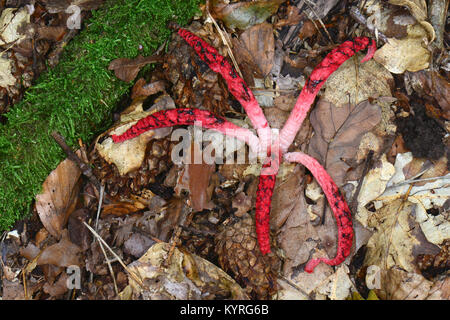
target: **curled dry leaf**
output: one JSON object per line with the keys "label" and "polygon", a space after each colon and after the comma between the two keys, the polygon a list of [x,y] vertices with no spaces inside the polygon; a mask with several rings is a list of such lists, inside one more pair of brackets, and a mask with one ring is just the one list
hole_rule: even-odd
{"label": "curled dry leaf", "polygon": [[353,159],[358,151],[361,139],[364,135],[375,127],[381,121],[381,112],[379,106],[366,101],[356,105],[345,105],[340,108],[336,108],[333,104],[322,99],[318,103],[315,108],[311,113],[310,120],[316,134],[311,139],[308,153],[319,160],[327,170],[330,175],[338,186],[342,185],[345,181],[346,172],[351,167],[343,160]]}
{"label": "curled dry leaf", "polygon": [[232,29],[237,28],[244,30],[254,25],[264,22],[269,17],[277,11],[281,3],[285,2],[285,0],[259,0],[248,2],[243,1],[230,4],[223,0],[213,0],[211,3],[211,13],[213,17],[222,21],[227,27]]}
{"label": "curled dry leaf", "polygon": [[142,57],[140,54],[137,58],[133,59],[123,58],[119,58],[111,61],[108,67],[108,70],[114,70],[116,77],[123,81],[129,82],[135,79],[141,68],[148,64],[162,61],[162,57],[155,55],[147,57]]}
{"label": "curled dry leaf", "polygon": [[389,42],[375,52],[374,60],[382,65],[391,72],[396,74],[400,74],[406,71],[414,72],[429,68],[430,51],[424,46],[424,37],[426,38],[426,32],[421,25],[417,24],[412,26],[408,26],[408,36],[403,39],[399,39],[389,38]]}
{"label": "curled dry leaf", "polygon": [[138,97],[147,97],[159,92],[161,92],[165,90],[165,83],[162,79],[154,82],[148,83],[147,84],[144,78],[140,78],[139,81],[138,79],[132,89],[132,93],[131,97],[133,100]]}
{"label": "curled dry leaf", "polygon": [[[388,183],[386,191],[377,199],[386,203],[395,199],[403,199],[408,193],[408,201],[415,204],[415,218],[425,236],[428,241],[437,245],[442,244],[445,240],[450,238],[450,219],[448,215],[443,213],[435,215],[428,213],[427,210],[434,208],[442,208],[447,200],[450,193],[450,184],[449,186],[450,172],[443,176],[437,177],[434,181],[432,180],[422,185],[413,185],[412,188],[410,183],[403,183],[406,181],[404,168],[413,160],[411,152],[403,154],[398,154],[395,163],[395,173]],[[439,173],[441,170],[437,170]]]}
{"label": "curled dry leaf", "polygon": [[428,37],[430,42],[434,41],[435,37],[435,31],[432,25],[427,21],[428,13],[427,8],[427,4],[425,0],[389,0],[389,3],[400,6],[407,7],[410,12],[414,17],[428,33]]}
{"label": "curled dry leaf", "polygon": [[56,169],[52,171],[45,181],[42,188],[43,192],[36,196],[36,209],[43,225],[51,235],[58,239],[60,238],[62,229],[66,226],[68,218],[75,208],[80,187],[79,180],[81,173],[77,165],[68,158],[58,165]]}
{"label": "curled dry leaf", "polygon": [[131,277],[129,277],[129,285],[132,290],[132,298],[140,297],[144,299],[207,299],[248,299],[247,295],[231,277],[222,270],[206,260],[188,252],[184,252],[175,247],[171,260],[167,262],[167,256],[170,246],[168,243],[157,243],[150,248],[141,258],[128,266],[131,272],[137,275],[145,284],[145,288],[143,288]]}

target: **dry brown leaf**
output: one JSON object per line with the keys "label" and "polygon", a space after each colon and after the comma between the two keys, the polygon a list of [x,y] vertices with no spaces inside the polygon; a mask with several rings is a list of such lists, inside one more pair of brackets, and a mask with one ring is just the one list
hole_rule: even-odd
{"label": "dry brown leaf", "polygon": [[165,82],[162,80],[157,81],[153,82],[147,84],[144,78],[140,78],[139,81],[138,79],[132,89],[132,93],[131,98],[134,99],[138,97],[147,97],[156,93],[161,92],[165,90]]}
{"label": "dry brown leaf", "polygon": [[212,192],[212,188],[210,188],[210,182],[212,174],[215,170],[215,164],[210,164],[206,163],[203,156],[203,152],[200,148],[198,142],[192,141],[188,152],[191,152],[190,158],[186,157],[186,164],[184,169],[180,174],[177,185],[175,188],[176,193],[179,194],[183,188],[189,190],[190,205],[195,212],[201,211],[204,209],[210,209],[214,206],[211,202]]}
{"label": "dry brown leaf", "polygon": [[248,298],[243,289],[227,274],[219,268],[206,260],[186,251],[175,248],[170,261],[167,261],[167,256],[170,246],[168,243],[157,243],[150,248],[141,258],[128,266],[132,272],[136,274],[145,283],[147,287],[143,288],[131,277],[129,277],[129,283],[132,290],[133,298],[152,299],[247,299]]}
{"label": "dry brown leaf", "polygon": [[45,39],[55,41],[59,41],[63,38],[67,31],[67,28],[64,26],[42,26],[37,29],[38,34],[38,39]]}
{"label": "dry brown leaf", "polygon": [[108,70],[114,70],[116,77],[123,81],[129,82],[135,79],[141,68],[147,64],[152,63],[158,62],[162,61],[162,57],[155,55],[147,57],[142,57],[140,54],[137,58],[133,59],[123,58],[119,58],[111,61],[108,67]]}
{"label": "dry brown leaf", "polygon": [[326,89],[323,98],[339,107],[347,103],[357,104],[370,98],[374,98],[392,96],[391,92],[394,82],[392,75],[384,68],[372,60],[363,63],[359,63],[363,54],[357,54],[355,58],[349,59],[340,66],[338,70],[333,73],[328,79],[326,83]]}
{"label": "dry brown leaf", "polygon": [[62,231],[62,236],[59,242],[44,249],[37,261],[37,265],[43,265],[48,264],[61,267],[67,267],[73,265],[80,265],[80,259],[78,255],[81,249],[70,241],[67,229]]}
{"label": "dry brown leaf", "polygon": [[442,110],[446,119],[450,119],[450,82],[446,79],[441,76],[438,72],[434,71],[427,71],[423,70],[418,72],[412,73],[407,73],[407,77],[408,77],[412,87],[416,91],[421,95],[427,95],[435,98]]}
{"label": "dry brown leaf", "polygon": [[227,27],[232,29],[237,28],[244,30],[254,25],[264,22],[266,19],[277,11],[280,4],[286,1],[284,0],[259,0],[248,2],[243,1],[235,3],[229,4],[228,1],[220,0],[212,0],[210,9],[213,16],[215,18],[223,21]]}
{"label": "dry brown leaf", "polygon": [[82,251],[88,250],[92,241],[92,234],[86,227],[83,222],[87,222],[90,217],[88,209],[82,208],[84,209],[79,209],[74,212],[69,218],[68,225],[68,229],[71,242],[80,247]]}
{"label": "dry brown leaf", "polygon": [[36,203],[35,205],[41,221],[44,226],[51,235],[58,239],[60,238],[62,229],[66,226],[68,218],[75,208],[80,187],[79,180],[81,173],[77,165],[68,158],[58,165],[56,169],[52,171],[43,184],[43,193],[36,196]]}
{"label": "dry brown leaf", "polygon": [[24,300],[25,298],[24,293],[24,289],[22,285],[19,281],[11,281],[4,279],[2,281],[2,289],[3,291],[2,300]]}
{"label": "dry brown leaf", "polygon": [[357,153],[360,143],[362,137],[379,123],[381,119],[381,111],[379,106],[371,104],[367,101],[351,106],[347,105],[337,108],[331,103],[321,99],[311,113],[310,118],[315,134],[311,139],[308,153],[319,160],[326,169],[337,185],[340,186],[345,182],[345,175],[350,167],[344,160],[353,159]]}
{"label": "dry brown leaf", "polygon": [[253,72],[252,77],[263,78],[271,71],[273,64],[275,45],[272,25],[267,23],[263,23],[254,26],[246,30],[239,38],[240,39],[233,38],[233,48],[236,59],[239,65],[246,66],[249,71]]}
{"label": "dry brown leaf", "polygon": [[278,21],[273,26],[277,29],[281,28],[285,26],[291,26],[299,24],[301,20],[302,20],[304,16],[300,11],[298,7],[291,5],[289,5],[287,9],[287,17],[286,19],[282,19]]}
{"label": "dry brown leaf", "polygon": [[48,282],[45,283],[43,288],[44,292],[48,293],[51,296],[56,297],[61,295],[68,291],[67,283],[68,277],[67,273],[63,272],[55,283],[51,284]]}
{"label": "dry brown leaf", "polygon": [[102,211],[102,215],[101,213],[102,218],[107,216],[110,215],[118,216],[122,216],[130,214],[137,212],[146,208],[146,206],[140,202],[138,201],[131,202],[119,201],[120,202],[115,202],[110,204],[104,205]]}

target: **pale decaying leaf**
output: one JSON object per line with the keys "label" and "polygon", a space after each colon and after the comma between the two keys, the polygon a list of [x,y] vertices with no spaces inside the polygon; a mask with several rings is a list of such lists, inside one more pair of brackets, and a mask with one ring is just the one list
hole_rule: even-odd
{"label": "pale decaying leaf", "polygon": [[308,153],[317,159],[327,170],[330,175],[338,186],[342,185],[345,181],[345,177],[347,170],[351,167],[343,160],[353,159],[357,153],[362,136],[375,127],[381,121],[381,111],[378,105],[369,103],[368,101],[363,102],[358,105],[345,105],[338,109],[331,103],[321,99],[311,113],[310,120],[315,133],[310,142]]}
{"label": "pale decaying leaf", "polygon": [[405,177],[404,168],[413,160],[412,155],[409,151],[408,153],[398,154],[395,163],[395,174],[390,180],[387,185],[387,189],[377,200],[385,202],[405,197],[409,190],[408,201],[416,204],[415,209],[415,214],[416,220],[419,224],[428,241],[437,245],[442,244],[445,240],[450,238],[450,218],[444,214],[432,215],[426,212],[429,209],[442,207],[449,197],[450,191],[450,172],[444,176],[420,185],[413,185],[410,190],[411,183],[405,183]]}
{"label": "pale decaying leaf", "polygon": [[0,18],[0,45],[11,44],[15,42],[18,43],[25,38],[25,34],[23,34],[24,29],[23,28],[24,25],[28,25],[30,22],[30,14],[26,7],[22,7],[22,8],[18,10],[14,8],[5,8],[2,10],[2,14]]}
{"label": "pale decaying leaf", "polygon": [[356,217],[363,226],[367,227],[368,218],[374,213],[366,209],[366,205],[370,202],[374,200],[384,192],[387,184],[395,172],[395,168],[391,163],[387,161],[386,156],[387,155],[383,155],[378,163],[367,173],[365,177],[358,196],[358,205],[357,210]]}
{"label": "pale decaying leaf", "polygon": [[[144,160],[147,143],[152,139],[163,138],[171,133],[171,128],[159,128],[161,129],[150,130],[135,138],[119,143],[114,143],[112,139],[108,138],[101,142],[95,145],[100,155],[109,163],[115,164],[120,174],[124,175],[139,168]],[[165,109],[174,108],[174,102],[169,96],[165,95],[158,100],[153,107],[146,111],[143,111],[143,101],[140,100],[130,106],[121,117],[120,123],[109,134],[121,134],[127,130],[139,120],[157,111]]]}
{"label": "pale decaying leaf", "polygon": [[13,76],[12,71],[12,61],[4,58],[0,57],[0,87],[6,88],[6,87],[14,85],[16,82],[16,78]]}
{"label": "pale decaying leaf", "polygon": [[392,96],[391,91],[394,81],[392,75],[384,68],[374,61],[370,60],[363,63],[359,63],[363,56],[362,54],[358,54],[353,58],[349,59],[340,66],[328,79],[326,83],[326,89],[323,98],[328,101],[339,107],[348,103],[357,104],[370,98],[375,98],[379,97]]}
{"label": "pale decaying leaf", "polygon": [[[128,266],[131,272],[137,275],[142,281],[145,287],[141,287],[132,277],[129,277],[129,285],[121,295],[135,298],[140,296],[144,299],[191,299],[248,299],[248,297],[239,285],[227,274],[219,268],[206,260],[186,251],[175,248],[170,260],[168,262],[167,257],[170,246],[168,243],[157,243],[150,248],[140,259],[132,263]],[[124,293],[128,290],[128,294]]]}
{"label": "pale decaying leaf", "polygon": [[400,6],[407,7],[410,12],[425,29],[427,32],[429,37],[429,41],[432,42],[435,38],[435,31],[431,24],[426,20],[428,15],[427,8],[427,4],[425,0],[389,0],[389,3]]}
{"label": "pale decaying leaf", "polygon": [[441,293],[437,290],[431,290],[433,282],[425,279],[417,270],[415,259],[420,254],[436,253],[440,249],[427,241],[414,219],[413,214],[415,205],[407,200],[398,199],[388,203],[380,209],[373,213],[368,222],[369,227],[375,228],[375,232],[367,244],[368,249],[364,265],[377,271],[372,284],[378,296],[382,299],[440,299]]}
{"label": "pale decaying leaf", "polygon": [[430,51],[425,47],[424,38],[426,39],[427,32],[420,25],[416,24],[407,28],[408,36],[403,39],[398,39],[390,38],[389,42],[375,52],[374,60],[382,65],[391,72],[396,74],[400,74],[406,71],[416,72],[428,68],[430,56]]}
{"label": "pale decaying leaf", "polygon": [[36,209],[43,225],[51,235],[59,239],[61,235],[62,230],[66,224],[69,216],[75,208],[77,196],[80,189],[79,180],[81,173],[77,165],[68,158],[58,165],[56,169],[52,171],[45,181],[42,188],[43,192],[36,196]]}
{"label": "pale decaying leaf", "polygon": [[343,300],[350,296],[353,285],[351,280],[349,277],[349,271],[347,265],[342,265],[337,268],[336,272],[329,276],[321,285],[316,288],[316,292],[327,296],[332,300]]}

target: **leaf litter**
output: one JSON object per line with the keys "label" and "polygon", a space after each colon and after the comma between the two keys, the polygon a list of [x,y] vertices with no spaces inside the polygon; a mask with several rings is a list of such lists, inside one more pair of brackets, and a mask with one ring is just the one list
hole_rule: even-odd
{"label": "leaf litter", "polygon": [[[400,104],[392,95],[425,102],[437,109],[438,123],[448,119],[445,96],[436,94],[449,85],[438,72],[426,70],[427,64],[413,56],[427,57],[429,51],[421,44],[433,40],[421,2],[404,1],[407,11],[392,7],[383,11],[378,1],[369,1],[365,8],[368,18],[377,14],[380,31],[418,42],[404,55],[383,50],[375,61],[359,64],[360,58],[350,59],[327,80],[326,87],[295,140],[295,148],[306,150],[324,166],[349,200],[356,199],[353,215],[356,237],[352,253],[343,264],[336,268],[321,264],[313,274],[304,273],[304,266],[311,257],[335,256],[337,229],[321,190],[308,171],[298,166],[286,167],[277,182],[272,203],[271,222],[275,252],[263,257],[257,247],[254,226],[254,207],[259,169],[250,164],[173,164],[170,158],[172,129],[158,129],[121,144],[112,144],[106,134],[123,132],[139,119],[160,110],[190,106],[217,112],[232,121],[244,123],[248,120],[228,93],[221,79],[213,73],[174,36],[165,55],[155,58],[115,59],[109,67],[124,81],[136,81],[130,104],[113,127],[97,138],[87,157],[79,155],[83,162],[94,164],[96,176],[106,188],[102,192],[83,179],[82,173],[69,159],[62,162],[43,185],[43,193],[36,198],[35,217],[23,222],[14,241],[21,249],[4,257],[2,299],[60,299],[67,295],[68,266],[77,265],[84,270],[82,289],[70,293],[84,299],[342,299],[359,294],[366,298],[369,291],[381,299],[449,299],[448,265],[449,217],[448,212],[449,178],[446,154],[433,157],[428,153],[416,154],[403,131],[404,150],[392,147],[400,135],[394,118],[401,118],[413,127],[418,124],[414,105]],[[261,91],[271,92],[273,101],[264,109],[271,126],[281,127],[309,70],[327,46],[328,36],[321,30],[300,37],[288,49],[307,53],[299,60],[277,46],[286,32],[304,22],[303,14],[289,5],[274,0],[258,12],[258,2],[233,2],[228,4],[213,0],[210,10],[226,32],[245,78],[250,83],[263,79]],[[210,24],[196,20],[190,26],[198,35],[208,39],[226,55],[227,50]],[[314,15],[314,9],[324,5],[318,2],[308,10],[310,20],[328,19],[326,12]],[[157,64],[151,74],[139,76],[141,67],[150,62]],[[288,65],[299,74],[287,79],[281,70]],[[406,87],[394,87],[394,78],[404,74]],[[362,263],[353,271],[355,253],[363,252]],[[419,21],[412,27],[401,25],[408,15]],[[17,278],[19,270],[24,269],[26,282]],[[445,138],[438,136],[443,148],[449,148]],[[97,237],[85,223],[96,226]],[[367,162],[368,151],[373,151],[373,161]],[[207,145],[192,145],[197,152]],[[258,15],[250,23],[247,14]],[[391,37],[388,45],[399,46]],[[357,33],[364,32],[364,26],[359,26]],[[46,281],[38,280],[43,272]],[[428,114],[420,113],[421,120]]]}

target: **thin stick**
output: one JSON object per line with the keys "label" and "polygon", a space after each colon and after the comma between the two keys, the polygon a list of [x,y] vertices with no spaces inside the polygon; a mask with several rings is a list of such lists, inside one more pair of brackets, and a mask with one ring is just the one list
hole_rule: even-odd
{"label": "thin stick", "polygon": [[83,175],[85,175],[94,186],[98,190],[100,190],[100,183],[97,179],[93,173],[92,168],[81,160],[72,150],[67,144],[63,136],[57,132],[52,132],[51,134],[54,139],[63,150],[66,154],[68,158],[74,162],[80,169]]}
{"label": "thin stick", "polygon": [[236,70],[239,74],[242,79],[243,77],[243,76],[238,65],[236,60],[231,49],[231,47],[228,42],[226,38],[216,21],[212,16],[209,11],[209,0],[207,0],[206,3],[206,11],[208,16],[211,20],[216,28],[222,40],[226,46],[229,55]]}
{"label": "thin stick", "polygon": [[122,266],[130,275],[133,279],[135,281],[142,287],[145,288],[145,287],[142,281],[133,271],[128,268],[122,260],[109,246],[100,236],[90,225],[83,221],[83,223],[99,241],[105,245],[106,247],[113,255]]}
{"label": "thin stick", "polygon": [[[317,18],[319,22],[325,31],[331,43],[334,44],[334,43],[325,25],[322,20],[315,11],[312,6],[314,4],[309,1],[311,0],[305,0],[305,2],[306,4]],[[314,24],[316,27],[317,29],[317,27],[313,20],[311,19],[310,19]]]}

